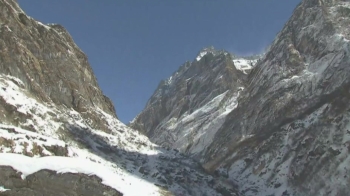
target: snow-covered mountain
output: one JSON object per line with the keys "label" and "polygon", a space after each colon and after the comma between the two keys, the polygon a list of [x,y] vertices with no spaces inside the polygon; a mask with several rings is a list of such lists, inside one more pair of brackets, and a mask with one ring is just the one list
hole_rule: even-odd
{"label": "snow-covered mountain", "polygon": [[200,153],[212,142],[216,133],[224,122],[227,114],[237,107],[237,100],[246,85],[248,74],[258,60],[259,59],[238,57],[223,50],[217,51],[212,46],[201,50],[195,59],[191,62],[187,62],[178,69],[171,77],[166,80],[161,82],[154,94],[148,102],[145,108],[130,124],[130,126],[143,132],[154,142],[163,146],[178,149],[193,156],[200,157]]}
{"label": "snow-covered mountain", "polygon": [[[233,69],[234,65],[243,65],[235,62],[226,67],[221,65],[235,60],[223,54],[219,55],[210,51],[201,52],[194,62],[187,63],[167,81],[162,82],[143,110],[131,124],[134,128],[140,129],[156,143],[177,148],[199,160],[207,171],[215,173],[237,183],[242,195],[346,195],[350,192],[348,168],[350,164],[349,130],[350,114],[349,80],[350,76],[349,44],[350,36],[349,26],[350,22],[350,0],[303,0],[297,7],[290,19],[266,52],[246,75],[244,69]],[[191,81],[199,81],[200,91],[196,89]],[[216,82],[222,75],[225,82]],[[187,74],[192,66],[193,74]],[[215,68],[223,71],[219,73]]]}
{"label": "snow-covered mountain", "polygon": [[62,26],[55,24],[45,25],[26,15],[14,0],[0,0],[0,163],[0,195],[102,195],[236,195],[236,189],[233,182],[207,174],[198,163],[175,150],[163,148],[150,142],[148,138],[121,123],[117,118],[114,107],[110,101],[101,91],[85,55],[75,44],[69,34]]}
{"label": "snow-covered mountain", "polygon": [[29,17],[20,9],[15,0],[0,0],[0,195],[95,195],[303,195],[348,195],[350,178],[348,173],[350,146],[349,126],[350,118],[350,71],[349,46],[350,0],[302,0],[289,20],[264,55],[251,57],[239,57],[222,50],[216,50],[212,47],[205,48],[190,62],[186,62],[168,79],[161,82],[144,109],[130,124],[131,128],[120,122],[117,118],[113,104],[101,91],[85,55],[75,44],[69,34],[62,26],[55,24],[45,25]]}

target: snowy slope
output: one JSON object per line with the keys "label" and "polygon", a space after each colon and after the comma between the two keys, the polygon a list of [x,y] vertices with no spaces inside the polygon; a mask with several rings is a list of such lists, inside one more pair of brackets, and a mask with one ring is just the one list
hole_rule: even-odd
{"label": "snowy slope", "polygon": [[204,150],[212,141],[216,132],[222,125],[227,114],[233,110],[237,105],[237,98],[239,95],[239,91],[234,95],[230,95],[228,90],[227,91],[217,96],[207,103],[201,107],[192,112],[193,113],[186,112],[179,118],[172,118],[158,127],[161,131],[158,135],[154,140],[154,142],[159,144],[164,145],[165,141],[170,140],[167,137],[171,136],[173,141],[171,147],[178,149],[189,154],[193,156],[199,157],[200,152]]}
{"label": "snowy slope", "polygon": [[[0,124],[0,136],[3,144],[0,148],[2,152],[18,153],[36,157],[57,155],[64,156],[80,157],[85,163],[77,163],[75,159],[63,159],[58,162],[65,169],[70,172],[79,171],[84,171],[81,173],[86,173],[93,170],[97,167],[106,166],[105,169],[114,167],[115,176],[119,177],[113,180],[118,182],[118,190],[122,192],[126,195],[149,194],[158,194],[158,188],[146,181],[134,177],[119,166],[117,166],[111,162],[104,160],[85,149],[81,149],[72,141],[68,141],[63,135],[66,133],[58,131],[59,127],[63,127],[65,123],[74,124],[78,127],[87,128],[80,115],[76,112],[68,109],[66,114],[54,107],[39,103],[34,99],[27,96],[27,92],[12,81],[15,81],[21,85],[21,81],[13,77],[0,75],[0,96],[4,99],[6,103],[15,107],[19,113],[32,116],[27,121],[20,126],[26,127],[30,126],[34,128],[35,132],[26,130],[15,126]],[[53,160],[61,158],[54,156],[50,159],[30,159],[23,156],[16,156],[9,154],[1,154],[1,160],[0,165],[9,165],[20,171],[25,175],[28,175],[42,169],[49,169],[56,170],[57,167],[48,165],[48,163],[54,164]],[[117,140],[123,144],[125,150],[136,150],[135,146],[126,141],[130,137],[134,136],[136,141],[147,143],[148,139],[136,136],[132,134],[125,136],[121,134],[116,137],[111,135],[115,141]],[[113,117],[103,113],[110,121],[118,124],[110,126],[123,129],[122,124],[117,121],[113,121]],[[66,118],[67,122],[58,122],[53,118],[58,116],[61,118]],[[143,190],[130,188],[131,184],[133,185],[149,188]],[[100,166],[92,165],[91,160],[101,162]],[[142,150],[150,154],[157,154],[158,152],[150,150]],[[106,137],[110,135],[97,131],[96,133]],[[10,141],[12,145],[4,145],[4,140]],[[98,173],[98,176],[102,178],[106,177],[101,169],[102,174]],[[62,148],[61,153],[56,149]],[[20,161],[14,161],[17,157]],[[65,160],[67,166],[63,165]],[[28,168],[22,168],[23,165]],[[110,186],[111,180],[107,181],[108,181]],[[23,164],[22,166],[15,164]]]}

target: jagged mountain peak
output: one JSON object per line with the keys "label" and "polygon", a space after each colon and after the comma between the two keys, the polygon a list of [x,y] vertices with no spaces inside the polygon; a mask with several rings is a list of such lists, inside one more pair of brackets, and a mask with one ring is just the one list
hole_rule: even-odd
{"label": "jagged mountain peak", "polygon": [[[196,61],[201,61],[204,57],[209,56],[215,57],[220,56],[223,58],[231,58],[236,68],[236,70],[243,72],[244,74],[248,74],[250,71],[255,65],[265,54],[261,54],[243,55],[238,55],[234,54],[222,49],[220,50],[216,50],[213,46],[209,46],[202,49],[201,49],[196,58]],[[185,68],[189,67],[188,64]]]}
{"label": "jagged mountain peak", "polygon": [[[169,147],[175,147],[189,153],[198,154],[209,144],[219,124],[209,126],[205,128],[200,132],[195,129],[188,132],[186,131],[189,127],[194,126],[200,127],[200,122],[211,119],[212,120],[216,119],[221,123],[227,114],[236,107],[236,100],[241,92],[245,87],[245,83],[248,74],[257,61],[254,57],[247,58],[235,56],[224,50],[217,50],[213,47],[208,47],[201,50],[194,61],[185,63],[171,76],[166,80],[161,81],[154,93],[147,103],[145,108],[129,125],[141,131],[150,137],[153,142]],[[207,134],[208,140],[199,142],[200,135],[204,138]],[[216,127],[209,135],[204,131]],[[194,120],[199,117],[203,120]],[[220,110],[220,112],[212,112],[216,110]],[[177,136],[170,136],[172,134]]]}

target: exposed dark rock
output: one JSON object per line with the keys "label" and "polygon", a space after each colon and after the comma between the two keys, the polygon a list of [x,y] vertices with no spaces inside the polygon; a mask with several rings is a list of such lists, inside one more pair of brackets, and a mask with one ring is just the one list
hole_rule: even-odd
{"label": "exposed dark rock", "polygon": [[10,190],[3,192],[0,191],[0,196],[40,196],[38,195],[47,196],[55,196],[59,195],[64,196],[95,196],[99,195],[114,196],[122,196],[123,194],[105,185],[101,184],[101,179],[95,176],[90,176],[82,174],[70,174],[72,173],[60,174],[47,170],[42,170],[26,177],[24,180],[21,178],[21,174],[14,170],[10,167],[6,167],[0,166],[0,184],[5,188]]}

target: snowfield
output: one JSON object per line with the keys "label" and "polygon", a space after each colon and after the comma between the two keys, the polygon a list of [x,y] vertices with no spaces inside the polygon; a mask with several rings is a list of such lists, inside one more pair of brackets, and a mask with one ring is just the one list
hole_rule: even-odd
{"label": "snowfield", "polygon": [[236,69],[241,71],[245,74],[249,74],[247,72],[247,70],[251,70],[253,67],[257,62],[257,60],[249,60],[241,58],[237,58],[239,59],[234,59],[233,61],[236,68]]}

